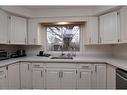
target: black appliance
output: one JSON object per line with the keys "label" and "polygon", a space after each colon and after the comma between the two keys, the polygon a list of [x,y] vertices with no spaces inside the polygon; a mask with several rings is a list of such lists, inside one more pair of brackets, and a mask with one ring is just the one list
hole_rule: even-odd
{"label": "black appliance", "polygon": [[124,69],[117,68],[116,71],[116,89],[127,89],[127,71],[123,70]]}
{"label": "black appliance", "polygon": [[9,59],[9,55],[7,51],[3,50],[0,50],[0,60],[2,60]]}
{"label": "black appliance", "polygon": [[19,50],[18,50],[14,53],[12,53],[10,57],[13,58],[23,57],[26,56],[25,50],[21,49]]}
{"label": "black appliance", "polygon": [[38,53],[37,56],[48,57],[52,55],[48,54],[43,52],[45,51],[39,51],[39,55]]}
{"label": "black appliance", "polygon": [[20,57],[26,56],[25,50],[21,49],[19,50],[18,51],[17,49],[16,54]]}

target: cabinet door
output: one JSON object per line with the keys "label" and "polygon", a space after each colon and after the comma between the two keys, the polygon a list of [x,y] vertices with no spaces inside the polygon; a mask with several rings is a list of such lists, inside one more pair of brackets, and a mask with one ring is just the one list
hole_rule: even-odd
{"label": "cabinet door", "polygon": [[107,89],[116,89],[116,67],[115,67],[111,65],[107,65]]}
{"label": "cabinet door", "polygon": [[91,89],[91,71],[79,70],[78,77],[78,89]]}
{"label": "cabinet door", "polygon": [[31,89],[32,87],[31,83],[32,85],[31,78],[32,80],[31,73],[31,63],[22,63],[24,62],[20,63],[20,67],[21,77],[21,88],[24,89]]}
{"label": "cabinet door", "polygon": [[126,43],[127,41],[127,7],[123,8],[120,10],[120,29],[121,31],[120,30],[121,36],[121,41],[122,43]]}
{"label": "cabinet door", "polygon": [[77,81],[76,74],[77,76],[76,71],[74,68],[74,70],[72,69],[73,70],[69,69],[64,69],[66,70],[62,70],[61,75],[61,88],[64,89],[76,89],[76,79]]}
{"label": "cabinet door", "polygon": [[7,31],[8,33],[8,18],[7,14],[0,10],[0,44],[4,44],[8,43],[8,38],[7,35],[8,37]]}
{"label": "cabinet door", "polygon": [[13,64],[8,66],[8,81],[9,89],[19,89],[20,88],[20,84],[19,73],[19,63],[15,63]]}
{"label": "cabinet door", "polygon": [[106,64],[98,64],[94,65],[94,74],[93,78],[94,82],[93,84],[93,88],[98,89],[106,89]]}
{"label": "cabinet door", "polygon": [[118,41],[118,34],[117,27],[118,29],[117,24],[118,24],[117,21],[117,12],[113,12],[111,13],[110,13],[100,16],[100,43],[104,44],[108,44],[117,43]]}
{"label": "cabinet door", "polygon": [[30,19],[28,21],[28,43],[29,45],[33,45],[36,44],[36,39],[37,41],[36,37],[37,39],[37,33],[36,35],[37,31],[37,25],[34,20]]}
{"label": "cabinet door", "polygon": [[41,45],[45,43],[45,42],[42,41],[45,40],[45,35],[46,37],[45,33],[45,29],[43,32],[44,27],[40,24],[36,22],[37,21],[33,19],[29,19],[28,22],[28,44],[31,45]]}
{"label": "cabinet door", "polygon": [[0,67],[0,89],[7,89],[8,87],[7,76],[7,72],[6,67],[2,67],[1,69]]}
{"label": "cabinet door", "polygon": [[47,69],[46,72],[46,89],[60,89],[60,71],[56,69]]}
{"label": "cabinet door", "polygon": [[27,22],[25,18],[18,17],[14,16],[10,16],[10,24],[11,32],[10,36],[11,36],[10,40],[11,44],[26,44],[27,42],[27,37],[26,39],[27,35],[27,31],[26,33],[27,29],[27,23],[26,25]]}
{"label": "cabinet door", "polygon": [[43,89],[44,87],[44,70],[41,69],[40,71],[39,68],[33,68],[32,73],[32,85],[33,89]]}
{"label": "cabinet door", "polygon": [[88,19],[87,26],[87,30],[86,34],[87,38],[86,36],[87,39],[85,40],[87,40],[86,43],[87,44],[97,44],[98,42],[98,17],[89,17]]}

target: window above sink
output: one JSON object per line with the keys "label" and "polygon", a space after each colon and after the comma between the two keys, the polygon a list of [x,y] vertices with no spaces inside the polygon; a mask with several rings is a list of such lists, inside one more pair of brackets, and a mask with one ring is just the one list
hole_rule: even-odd
{"label": "window above sink", "polygon": [[47,40],[47,51],[73,51],[71,50],[76,51],[80,51],[80,25],[76,25],[78,24],[74,25],[52,25],[46,26]]}

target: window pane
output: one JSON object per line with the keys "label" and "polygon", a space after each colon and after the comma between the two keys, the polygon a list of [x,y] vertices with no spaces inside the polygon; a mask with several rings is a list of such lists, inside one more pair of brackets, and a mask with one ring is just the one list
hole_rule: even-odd
{"label": "window pane", "polygon": [[63,51],[69,51],[73,49],[73,50],[78,51],[79,51],[80,47],[78,46],[80,46],[79,42],[80,38],[80,27],[76,25],[77,26],[72,25],[74,26],[71,25],[69,26],[49,26],[46,28],[47,34],[47,49],[50,51],[61,51],[63,48]]}

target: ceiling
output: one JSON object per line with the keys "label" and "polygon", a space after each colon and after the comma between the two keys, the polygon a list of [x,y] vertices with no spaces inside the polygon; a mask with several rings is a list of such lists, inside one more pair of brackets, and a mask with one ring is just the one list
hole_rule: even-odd
{"label": "ceiling", "polygon": [[53,17],[68,16],[86,16],[93,15],[109,10],[115,7],[119,7],[117,6],[88,6],[84,5],[86,6],[2,6],[1,8],[9,12],[20,15],[28,17]]}

